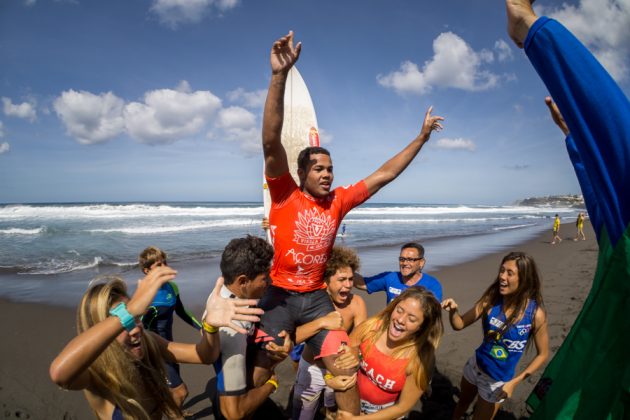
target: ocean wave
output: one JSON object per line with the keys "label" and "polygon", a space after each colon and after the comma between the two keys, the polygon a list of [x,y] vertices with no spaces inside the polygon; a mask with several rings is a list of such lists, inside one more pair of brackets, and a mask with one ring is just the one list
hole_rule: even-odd
{"label": "ocean wave", "polygon": [[46,227],[41,227],[37,228],[29,229],[18,228],[0,229],[0,235],[14,236],[23,235],[38,235],[46,231]]}
{"label": "ocean wave", "polygon": [[535,224],[524,224],[520,225],[507,226],[499,227],[494,227],[493,230],[496,231],[510,230],[515,229],[519,229],[528,227],[535,226]]}
{"label": "ocean wave", "polygon": [[184,206],[141,204],[124,204],[118,205],[106,204],[87,205],[48,205],[44,206],[22,205],[15,205],[0,207],[0,220],[39,219],[112,219],[135,218],[180,217],[208,217],[237,216],[262,217],[263,211],[263,206],[233,206],[229,207],[225,206],[208,207],[202,206],[189,207]]}
{"label": "ocean wave", "polygon": [[360,224],[428,224],[451,223],[481,223],[512,220],[529,219],[540,219],[540,216],[507,216],[503,217],[468,218],[435,218],[411,219],[407,218],[403,219],[359,219],[349,218],[344,220],[344,223],[349,224],[357,223]]}
{"label": "ocean wave", "polygon": [[23,267],[17,271],[17,274],[40,275],[44,275],[59,274],[88,269],[98,267],[102,262],[104,258],[96,256],[91,262],[81,262],[74,260],[61,260],[53,259],[49,262],[37,264],[31,267]]}
{"label": "ocean wave", "polygon": [[458,214],[472,213],[477,214],[495,213],[518,214],[530,214],[575,212],[575,209],[563,208],[542,208],[523,206],[478,206],[442,206],[438,207],[432,206],[406,206],[392,207],[388,206],[378,207],[373,207],[361,207],[353,209],[348,215],[435,215]]}
{"label": "ocean wave", "polygon": [[254,224],[259,224],[260,220],[227,219],[229,220],[225,220],[184,225],[156,226],[119,227],[108,228],[104,229],[93,229],[87,230],[87,232],[94,233],[121,233],[131,235],[141,235],[160,234],[182,232],[186,231],[203,230],[218,227],[246,226]]}

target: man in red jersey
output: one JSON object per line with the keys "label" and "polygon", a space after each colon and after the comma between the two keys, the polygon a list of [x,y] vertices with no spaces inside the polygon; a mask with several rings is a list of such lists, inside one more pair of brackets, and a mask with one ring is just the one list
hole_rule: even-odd
{"label": "man in red jersey", "polygon": [[[441,130],[443,117],[431,115],[432,107],[426,112],[420,134],[400,152],[366,178],[353,185],[331,190],[333,179],[333,168],[330,154],[325,148],[309,147],[302,151],[298,158],[298,172],[300,186],[296,185],[289,172],[286,152],[281,142],[281,136],[284,112],[284,96],[287,74],[299,57],[301,44],[293,45],[293,31],[274,43],[270,57],[272,76],[265,105],[262,135],[266,177],[272,201],[269,221],[274,247],[274,258],[271,272],[272,284],[259,304],[265,311],[260,324],[259,338],[273,340],[280,344],[285,341],[277,336],[282,329],[293,334],[298,326],[334,311],[333,305],[325,291],[323,276],[328,258],[332,249],[337,230],[346,214],[353,208],[362,203],[398,176],[409,164],[428,140],[432,130]],[[344,331],[331,331],[325,330],[310,338],[307,343],[316,357],[322,359],[327,369],[333,374],[349,374],[334,367],[335,353],[322,353],[322,348],[337,349],[331,340],[341,343],[349,340]],[[336,394],[338,408],[358,414],[358,399],[355,390]],[[256,372],[256,382],[265,380],[269,373]],[[264,368],[264,363],[259,360],[256,365]]]}

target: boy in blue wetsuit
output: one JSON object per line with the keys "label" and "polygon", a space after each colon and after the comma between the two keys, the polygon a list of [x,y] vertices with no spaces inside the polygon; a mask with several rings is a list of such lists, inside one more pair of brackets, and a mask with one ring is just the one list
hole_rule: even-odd
{"label": "boy in blue wetsuit", "polygon": [[386,292],[388,304],[401,293],[410,287],[415,286],[424,287],[432,293],[440,303],[442,299],[442,287],[439,281],[434,277],[422,272],[426,261],[424,257],[424,247],[417,243],[407,243],[402,246],[399,258],[400,272],[385,272],[369,277],[363,277],[356,274],[354,280],[354,286],[359,289],[366,291],[370,294],[376,292],[382,291]]}
{"label": "boy in blue wetsuit", "polygon": [[[154,332],[169,341],[173,341],[172,327],[173,323],[173,313],[176,313],[184,321],[196,329],[201,330],[202,326],[184,307],[179,295],[178,287],[173,280],[164,284],[158,291],[142,320],[144,328]],[[166,362],[166,368],[169,387],[176,403],[181,407],[188,394],[188,390],[180,375],[179,364]],[[139,266],[145,275],[155,268],[167,265],[167,258],[165,253],[157,247],[152,246],[145,249],[139,256]]]}

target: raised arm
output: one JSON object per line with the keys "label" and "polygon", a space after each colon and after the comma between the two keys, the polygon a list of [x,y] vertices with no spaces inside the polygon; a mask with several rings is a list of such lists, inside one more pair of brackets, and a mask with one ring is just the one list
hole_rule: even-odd
{"label": "raised arm", "polygon": [[482,303],[478,302],[469,310],[463,316],[459,314],[458,305],[452,298],[447,298],[441,304],[442,308],[449,312],[449,320],[451,325],[454,330],[459,331],[473,323],[481,317],[484,307]]}
{"label": "raised arm", "polygon": [[[116,338],[124,329],[118,317],[110,316],[80,334],[69,342],[61,352],[53,361],[50,367],[49,372],[52,381],[63,388],[75,390],[85,389],[91,386],[90,376],[87,369]],[[138,282],[138,287],[132,298],[126,303],[127,311],[137,320],[135,329],[131,333],[142,328],[139,318],[147,309],[161,286],[175,277],[176,271],[166,266],[162,266],[150,271],[144,278]]]}
{"label": "raised arm", "polygon": [[265,104],[263,119],[262,138],[263,151],[265,162],[265,174],[270,177],[277,177],[288,172],[288,166],[286,152],[281,143],[281,136],[284,113],[284,93],[288,72],[298,59],[301,48],[301,42],[294,47],[293,42],[293,34],[291,30],[287,35],[279,39],[274,43],[271,51],[270,60],[272,75]]}
{"label": "raised arm", "polygon": [[370,196],[374,194],[401,174],[415,157],[423,146],[429,139],[431,132],[435,130],[439,132],[443,127],[440,121],[444,121],[443,117],[431,115],[433,107],[429,107],[425,115],[420,134],[400,152],[384,164],[377,170],[365,179]]}
{"label": "raised arm", "polygon": [[215,286],[206,303],[206,314],[203,320],[203,334],[198,344],[189,344],[159,340],[163,354],[167,360],[181,363],[210,364],[216,360],[220,351],[219,337],[217,333],[219,327],[230,327],[242,334],[247,332],[232,321],[239,320],[253,322],[259,322],[259,316],[263,311],[258,308],[252,308],[257,302],[252,299],[231,299],[220,297],[220,291],[224,281],[221,276],[217,281]]}

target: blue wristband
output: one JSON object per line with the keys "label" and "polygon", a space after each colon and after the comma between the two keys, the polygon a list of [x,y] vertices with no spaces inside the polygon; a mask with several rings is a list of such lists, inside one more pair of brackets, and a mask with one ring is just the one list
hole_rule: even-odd
{"label": "blue wristband", "polygon": [[136,327],[136,320],[128,311],[125,303],[121,302],[115,307],[109,311],[110,315],[118,317],[123,327],[129,332]]}

